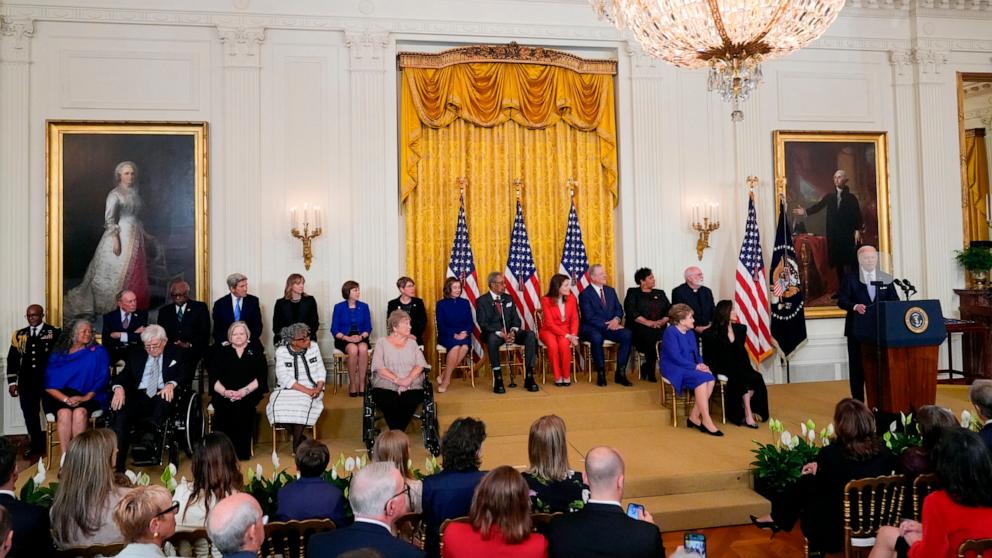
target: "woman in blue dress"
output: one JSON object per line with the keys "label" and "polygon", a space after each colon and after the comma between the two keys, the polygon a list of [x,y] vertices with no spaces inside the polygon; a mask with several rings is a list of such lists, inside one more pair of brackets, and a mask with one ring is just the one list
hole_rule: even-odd
{"label": "woman in blue dress", "polygon": [[471,348],[474,325],[470,303],[467,299],[461,297],[462,291],[461,281],[454,277],[449,277],[445,282],[443,290],[444,298],[438,301],[435,308],[436,324],[436,342],[447,350],[447,355],[444,369],[438,382],[438,392],[443,393],[447,390],[453,371],[465,358]]}
{"label": "woman in blue dress", "polygon": [[709,400],[715,385],[715,379],[709,368],[702,361],[699,355],[698,344],[693,329],[694,325],[693,310],[689,305],[679,303],[672,306],[669,312],[669,327],[663,335],[660,363],[661,375],[670,382],[680,396],[684,390],[692,390],[694,394],[694,404],[690,414],[687,418],[687,427],[694,427],[707,434],[715,436],[724,436],[715,425],[709,413]]}
{"label": "woman in blue dress", "polygon": [[372,329],[371,317],[369,306],[360,300],[360,287],[357,282],[350,280],[344,283],[341,290],[344,300],[333,307],[331,327],[335,349],[347,355],[347,366],[349,377],[349,397],[364,395],[369,359],[369,340]]}

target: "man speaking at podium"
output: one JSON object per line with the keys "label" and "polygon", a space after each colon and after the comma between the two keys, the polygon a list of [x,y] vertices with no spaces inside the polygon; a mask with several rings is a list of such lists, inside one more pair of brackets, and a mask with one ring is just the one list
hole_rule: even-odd
{"label": "man speaking at podium", "polygon": [[847,312],[845,323],[844,334],[847,338],[847,346],[849,362],[849,378],[852,397],[864,403],[865,397],[863,367],[861,353],[861,342],[854,337],[854,316],[865,314],[866,308],[880,301],[899,301],[897,293],[892,285],[893,277],[877,269],[878,259],[877,251],[873,246],[867,245],[858,248],[857,255],[859,270],[855,273],[848,273],[842,281],[838,294],[838,306]]}

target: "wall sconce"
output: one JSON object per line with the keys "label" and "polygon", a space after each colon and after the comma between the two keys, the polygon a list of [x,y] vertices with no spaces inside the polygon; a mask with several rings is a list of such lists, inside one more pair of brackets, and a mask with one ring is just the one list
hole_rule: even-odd
{"label": "wall sconce", "polygon": [[291,208],[290,212],[291,226],[292,224],[291,232],[292,236],[301,240],[303,249],[303,256],[305,269],[309,270],[312,262],[313,254],[311,245],[312,239],[321,235],[322,231],[322,214],[320,206],[311,207],[309,203],[304,204],[302,212],[298,211],[295,206]]}
{"label": "wall sconce", "polygon": [[694,204],[691,208],[691,228],[699,234],[696,246],[697,254],[699,260],[703,260],[703,253],[705,249],[710,247],[709,240],[710,233],[718,229],[720,225],[719,218],[719,204],[707,203],[701,204]]}

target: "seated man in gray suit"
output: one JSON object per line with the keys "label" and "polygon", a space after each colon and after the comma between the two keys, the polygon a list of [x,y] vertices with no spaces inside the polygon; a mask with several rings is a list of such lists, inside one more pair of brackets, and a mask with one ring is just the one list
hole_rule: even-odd
{"label": "seated man in gray suit", "polygon": [[[535,392],[539,389],[533,378],[533,374],[537,344],[535,333],[522,328],[520,316],[512,298],[506,294],[505,278],[498,272],[491,272],[487,278],[489,292],[476,299],[476,319],[482,335],[482,341],[487,347],[494,378],[494,393],[501,394],[506,392],[503,383],[499,349],[505,344],[516,344],[524,346],[526,371],[525,380],[525,387],[528,391]],[[510,387],[515,387],[511,376]]]}

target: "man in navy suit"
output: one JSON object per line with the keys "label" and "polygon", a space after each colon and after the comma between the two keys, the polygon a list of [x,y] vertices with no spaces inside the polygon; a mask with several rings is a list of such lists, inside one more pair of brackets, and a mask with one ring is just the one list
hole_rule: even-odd
{"label": "man in navy suit", "polygon": [[131,291],[123,290],[116,295],[118,308],[103,315],[102,326],[102,345],[108,353],[112,364],[124,359],[129,349],[137,346],[141,343],[140,335],[148,324],[148,314],[146,310],[138,310],[136,294]]}
{"label": "man in navy suit", "polygon": [[355,523],[349,527],[315,535],[309,541],[306,555],[310,558],[335,558],[345,552],[358,549],[372,549],[389,558],[424,558],[424,552],[412,545],[394,536],[396,520],[408,511],[409,488],[398,469],[390,462],[375,462],[355,472],[350,485],[350,502],[355,515]]}
{"label": "man in navy suit", "polygon": [[969,397],[977,412],[979,420],[983,425],[979,433],[989,450],[992,451],[992,417],[992,384],[992,380],[984,379],[978,379],[973,382],[969,390]]}
{"label": "man in navy suit", "polygon": [[626,377],[626,372],[632,341],[632,333],[621,325],[624,312],[614,289],[606,285],[607,278],[605,270],[601,264],[591,265],[588,272],[591,285],[579,294],[579,302],[581,319],[579,333],[580,339],[590,343],[593,365],[597,372],[597,386],[606,386],[605,367],[603,347],[604,340],[609,340],[618,344],[615,378],[617,384],[628,386],[632,385]]}
{"label": "man in navy suit", "polygon": [[[874,247],[866,245],[857,250],[859,269],[857,273],[850,273],[845,276],[838,292],[838,306],[847,312],[845,323],[844,334],[847,338],[847,344],[849,360],[849,378],[852,397],[863,402],[865,397],[864,390],[864,375],[861,354],[861,342],[854,338],[854,322],[857,316],[865,314],[866,308],[880,301],[896,301],[900,299],[892,284],[892,277],[876,269],[879,255]],[[875,282],[882,282],[881,286],[872,285]]]}
{"label": "man in navy suit", "polygon": [[603,558],[607,557],[628,558],[664,558],[665,552],[659,528],[655,524],[651,515],[646,509],[636,520],[626,514],[621,503],[624,487],[624,462],[615,449],[604,447],[594,447],[587,453],[583,478],[589,486],[590,498],[581,510],[555,518],[550,524],[547,536],[550,558]]}
{"label": "man in navy suit", "polygon": [[[17,500],[14,491],[18,475],[16,465],[17,449],[6,437],[0,437],[0,504],[9,512],[13,525],[13,539],[10,551],[10,556],[27,556],[41,552],[42,556],[48,555],[43,550],[52,548],[48,510],[42,507]],[[7,542],[6,537],[0,536],[0,545]]]}
{"label": "man in navy suit", "polygon": [[[149,325],[142,334],[140,339],[144,344],[144,350],[135,350],[127,355],[124,369],[112,379],[113,396],[110,407],[114,411],[113,426],[118,438],[118,453],[116,467],[118,472],[124,472],[130,441],[130,428],[135,425],[143,427],[142,437],[145,447],[157,448],[160,441],[160,428],[172,413],[177,388],[188,387],[190,380],[187,367],[182,363],[182,353],[179,348],[169,344],[165,331],[160,325]],[[156,466],[160,452],[153,450],[154,459]]]}
{"label": "man in navy suit", "polygon": [[247,493],[236,493],[219,501],[209,512],[206,523],[207,533],[216,550],[225,558],[255,558],[265,539],[262,509],[254,497]]}
{"label": "man in navy suit", "polygon": [[261,337],[263,328],[259,300],[256,296],[247,294],[248,288],[248,278],[240,273],[233,273],[227,277],[226,281],[231,293],[218,299],[214,302],[212,311],[213,321],[213,337],[215,345],[219,346],[227,341],[227,332],[230,325],[236,321],[242,321],[246,323],[251,335],[250,343],[261,346]]}
{"label": "man in navy suit", "polygon": [[277,499],[278,507],[274,519],[280,521],[318,519],[331,519],[338,529],[347,525],[344,506],[344,496],[341,490],[325,481],[322,476],[328,465],[330,456],[328,447],[320,441],[307,438],[298,446],[295,455],[295,462],[301,478],[288,484],[279,490]]}
{"label": "man in navy suit", "polygon": [[165,329],[170,344],[180,348],[184,354],[184,364],[193,372],[204,355],[210,339],[210,317],[209,310],[205,303],[190,299],[190,285],[185,281],[180,279],[172,282],[169,287],[169,293],[173,302],[159,308],[157,322]]}

